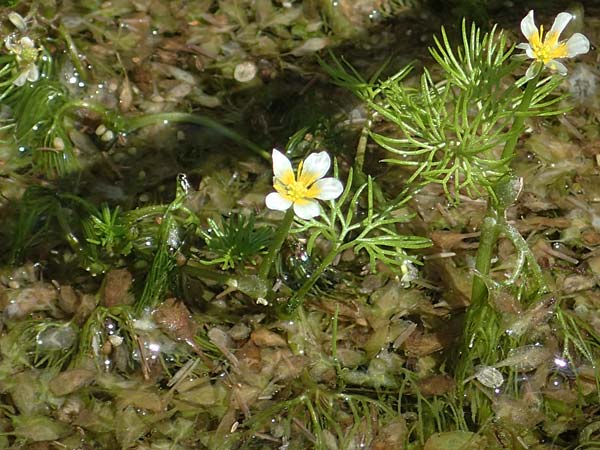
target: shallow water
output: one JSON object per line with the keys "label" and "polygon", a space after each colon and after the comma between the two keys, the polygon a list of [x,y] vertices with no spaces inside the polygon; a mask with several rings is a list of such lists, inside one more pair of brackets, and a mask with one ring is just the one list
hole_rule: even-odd
{"label": "shallow water", "polygon": [[[507,231],[500,235],[489,275],[482,277],[490,296],[477,316],[469,306],[482,221],[486,212],[485,190],[446,196],[441,183],[421,185],[402,203],[411,167],[380,162],[391,155],[366,132],[400,134],[344,86],[335,85],[317,55],[329,64],[342,56],[365,78],[387,63],[379,77],[384,80],[412,61],[416,69],[404,81],[416,89],[423,67],[439,78],[441,71],[427,50],[443,24],[450,40],[460,45],[460,18],[466,11],[483,26],[498,22],[512,43],[520,41],[519,22],[530,8],[489,2],[309,1],[305,2],[249,1],[144,2],[123,0],[93,4],[76,2],[20,3],[3,9],[21,14],[1,22],[6,37],[30,36],[39,47],[39,79],[16,88],[12,79],[31,66],[5,49],[1,68],[0,221],[2,333],[0,337],[1,448],[60,449],[469,449],[590,449],[600,447],[598,428],[600,317],[598,310],[598,145],[597,51],[568,62],[570,72],[556,92],[571,94],[557,104],[566,110],[558,116],[530,117],[511,164],[523,190],[503,215],[539,265],[548,291],[537,291],[525,262],[523,275],[504,285],[523,256]],[[366,249],[340,251],[314,283],[324,261],[346,242],[361,237],[358,224],[338,243],[298,220],[264,277],[261,270],[283,216],[264,207],[265,195],[272,190],[271,147],[285,151],[295,165],[308,154],[326,149],[335,159],[335,174],[345,182],[353,172],[352,198],[340,223],[372,223],[373,216],[393,204],[390,221],[372,235],[415,236],[405,252],[374,260]],[[591,2],[570,6],[577,17],[566,32],[583,32],[594,43],[600,40],[600,10]],[[557,2],[530,2],[539,23],[547,23],[567,5]],[[305,290],[298,308],[290,312],[289,303]],[[498,344],[482,342],[482,336],[495,336]],[[488,354],[476,353],[487,344],[493,346]]]}

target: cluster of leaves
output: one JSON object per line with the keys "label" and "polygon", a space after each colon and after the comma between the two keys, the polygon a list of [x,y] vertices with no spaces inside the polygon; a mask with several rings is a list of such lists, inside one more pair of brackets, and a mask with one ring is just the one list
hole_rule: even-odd
{"label": "cluster of leaves", "polygon": [[[396,225],[409,222],[414,214],[402,214],[402,206],[411,197],[406,197],[399,203],[393,203],[386,207],[375,207],[374,196],[374,184],[371,176],[359,189],[353,190],[353,170],[348,175],[345,189],[340,198],[330,203],[328,213],[309,221],[303,221],[300,227],[294,229],[294,232],[303,233],[308,231],[307,251],[311,253],[317,239],[322,238],[333,244],[332,253],[338,254],[350,248],[357,254],[363,251],[368,255],[370,269],[375,273],[375,267],[378,260],[393,269],[398,269],[411,259],[404,250],[425,248],[431,245],[429,239],[418,236],[401,235],[397,230]],[[365,211],[360,211],[362,203]],[[339,175],[336,168],[335,175]]]}
{"label": "cluster of leaves", "polygon": [[267,246],[273,237],[273,230],[267,226],[255,227],[256,216],[252,215],[246,217],[236,212],[222,220],[220,225],[211,218],[207,219],[209,229],[199,231],[205,242],[210,259],[206,260],[206,264],[220,264],[222,270],[234,269],[247,263],[251,263]]}
{"label": "cluster of leaves", "polygon": [[507,141],[515,139],[520,130],[511,128],[511,121],[519,114],[546,116],[563,112],[555,107],[562,97],[550,96],[560,82],[556,77],[549,77],[539,81],[530,109],[524,113],[518,109],[524,94],[519,88],[525,81],[514,82],[512,75],[520,63],[517,59],[510,60],[514,48],[508,46],[504,33],[493,28],[489,33],[484,33],[474,24],[469,29],[463,20],[462,36],[463,46],[454,51],[444,28],[440,40],[436,38],[436,47],[429,50],[442,70],[438,82],[429,70],[425,69],[417,88],[405,81],[412,68],[408,66],[385,80],[377,81],[378,72],[370,81],[365,80],[348,64],[335,58],[332,65],[323,65],[337,83],[350,89],[384,120],[394,125],[395,134],[385,134],[371,130],[373,140],[394,155],[383,161],[412,169],[408,182],[421,186],[433,183],[440,184],[448,198],[458,201],[460,195],[466,193],[474,197],[482,194],[481,188],[492,196],[495,183],[507,172],[509,160],[502,156],[502,148]]}
{"label": "cluster of leaves", "polygon": [[[350,170],[342,196],[324,205],[324,214],[312,220],[295,222],[291,232],[306,245],[306,256],[312,264],[292,281],[282,275],[286,264],[279,264],[277,295],[270,291],[275,279],[253,275],[275,232],[269,227],[256,225],[256,216],[235,211],[219,222],[188,206],[189,185],[181,176],[172,202],[124,211],[118,206],[96,206],[74,195],[39,186],[27,190],[16,214],[10,253],[15,261],[25,259],[35,249],[54,258],[75,256],[68,266],[77,265],[96,275],[124,265],[136,271],[135,305],[106,306],[92,299],[87,312],[80,314],[53,305],[31,319],[7,321],[8,332],[1,337],[0,389],[9,404],[0,413],[0,428],[10,424],[15,445],[54,440],[67,447],[86,445],[109,448],[151,445],[158,448],[239,448],[274,445],[293,448],[442,448],[449,441],[462,448],[504,448],[517,438],[562,440],[558,431],[542,429],[571,406],[576,407],[578,424],[596,413],[585,415],[583,409],[598,402],[589,394],[544,400],[544,427],[534,421],[525,435],[516,417],[531,410],[519,400],[523,377],[534,383],[536,392],[547,389],[548,361],[555,347],[528,347],[525,334],[512,338],[503,351],[497,351],[498,336],[506,334],[499,321],[475,322],[485,331],[478,335],[494,353],[481,362],[503,366],[510,382],[500,395],[478,380],[458,379],[473,384],[471,404],[456,396],[441,353],[455,342],[444,334],[451,311],[446,301],[436,304],[422,289],[407,289],[397,278],[384,274],[380,279],[390,282],[370,297],[353,298],[351,308],[324,295],[336,293],[312,290],[340,255],[355,252],[357,264],[374,270],[381,265],[400,276],[416,261],[409,251],[430,246],[429,239],[410,235],[410,221],[417,219],[407,204],[413,189],[430,183],[442,184],[447,197],[457,199],[460,192],[476,195],[481,187],[492,195],[509,162],[501,155],[502,143],[517,136],[509,127],[522,99],[519,86],[510,82],[511,52],[502,33],[484,34],[463,24],[463,47],[454,53],[444,30],[432,54],[443,70],[442,81],[426,70],[416,88],[406,81],[410,67],[383,81],[363,80],[353,68],[336,60],[330,69],[339,83],[351,88],[371,108],[371,114],[397,126],[397,135],[370,131],[374,140],[394,155],[388,162],[409,167],[411,187],[389,202],[373,179],[358,170]],[[47,174],[61,175],[75,166],[60,166],[71,149],[66,139],[76,117],[65,115],[74,106],[62,85],[42,80],[23,89],[13,109],[23,116],[32,107],[31,117],[11,123],[21,144],[36,149],[30,161]],[[563,353],[577,372],[597,359],[599,338],[593,327],[571,312],[558,310],[555,317],[562,329]],[[272,2],[257,2],[257,16],[249,18],[250,2],[220,2],[229,22],[257,20],[259,29],[287,33],[290,18],[301,10],[295,4],[283,19]],[[211,119],[180,113],[161,113],[128,119],[128,130],[163,121],[187,121],[211,128],[265,156],[265,152]],[[297,320],[262,324],[265,309],[252,304],[247,297],[273,300],[290,292],[289,311],[297,307],[308,293],[318,292],[310,309],[298,310]],[[527,266],[538,267],[516,227],[495,227],[496,234],[503,232],[516,249],[515,269],[508,282],[515,285]],[[540,80],[530,114],[551,114],[556,98],[548,98],[556,80]],[[135,33],[115,33],[97,28],[97,39],[114,39],[117,47],[135,51]],[[18,384],[33,379],[45,368],[44,377],[54,380],[49,396],[41,383]],[[299,157],[310,151],[301,131],[291,139]],[[496,414],[498,422],[475,433],[464,412],[480,424]],[[595,422],[581,432],[580,447],[594,442]],[[534,338],[552,340],[554,325],[543,323]],[[202,316],[194,317],[185,307],[170,295],[202,307]],[[523,312],[529,327],[543,322],[535,308]],[[211,1],[186,5],[212,17]],[[96,15],[82,18],[82,24],[110,14],[111,4]],[[142,369],[144,382],[122,378]],[[227,308],[203,300],[214,297],[227,299]],[[202,364],[207,348],[219,365]],[[510,349],[519,345],[529,351],[510,356]],[[490,303],[485,318],[501,315]],[[14,371],[23,369],[18,382],[9,380]],[[51,407],[58,418],[41,415]],[[148,310],[167,308],[152,318]],[[291,30],[305,38],[302,26]],[[2,432],[0,446],[10,445]],[[54,371],[68,367],[57,378]],[[333,175],[341,177],[337,163]],[[58,153],[59,142],[68,144]]]}

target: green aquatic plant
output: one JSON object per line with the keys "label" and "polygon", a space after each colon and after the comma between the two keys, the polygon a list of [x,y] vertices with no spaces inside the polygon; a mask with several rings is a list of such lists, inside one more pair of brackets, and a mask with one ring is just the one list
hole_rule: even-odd
{"label": "green aquatic plant", "polygon": [[235,213],[222,219],[219,225],[212,217],[207,220],[209,229],[199,231],[206,244],[210,259],[205,259],[206,263],[211,265],[220,264],[222,270],[234,269],[247,263],[251,263],[265,249],[272,238],[273,231],[267,226],[255,227],[256,216],[252,215],[247,217],[239,213]]}
{"label": "green aquatic plant", "polygon": [[[266,401],[258,413],[249,418],[244,423],[242,432],[227,435],[222,437],[217,435],[214,439],[214,448],[224,450],[236,444],[241,445],[256,436],[268,436],[267,431],[276,436],[281,436],[284,442],[292,440],[302,442],[303,447],[326,448],[334,444],[340,448],[349,448],[362,445],[367,446],[378,441],[378,433],[388,425],[396,431],[402,433],[405,429],[404,420],[395,419],[394,410],[384,402],[358,393],[341,393],[326,389],[311,381],[309,374],[305,370],[297,386],[304,391],[299,392],[292,399],[283,401]],[[401,434],[394,438],[400,446],[407,437]],[[379,423],[381,428],[372,426],[373,423]]]}
{"label": "green aquatic plant", "polygon": [[550,108],[560,101],[560,97],[549,97],[561,81],[550,76],[535,85],[535,97],[527,100],[527,108],[520,108],[524,94],[516,84],[507,79],[519,66],[520,62],[510,59],[514,48],[507,46],[505,34],[494,29],[484,34],[474,25],[469,29],[463,20],[463,46],[456,51],[452,46],[443,28],[441,40],[436,39],[436,47],[431,49],[432,55],[443,71],[442,79],[438,81],[425,68],[417,88],[405,81],[413,69],[409,65],[381,82],[374,77],[368,82],[347,64],[333,57],[333,65],[324,65],[337,84],[350,89],[384,120],[397,128],[397,135],[384,134],[371,130],[369,136],[393,155],[383,162],[406,167],[412,171],[407,183],[423,186],[433,183],[441,185],[448,199],[458,201],[463,192],[475,197],[487,193],[494,196],[494,184],[507,173],[510,157],[497,155],[497,148],[521,135],[518,127],[507,126],[514,120],[520,121],[529,116],[541,116],[561,113],[561,109]]}
{"label": "green aquatic plant", "polygon": [[[44,30],[39,29],[45,20],[37,20],[36,35],[44,31],[53,35],[51,39],[52,45],[45,46],[25,33],[35,30],[27,30],[26,21],[14,11],[8,16],[18,30],[4,38],[4,54],[0,54],[0,100],[10,108],[2,118],[2,140],[15,148],[9,169],[18,170],[28,168],[51,179],[60,178],[81,169],[79,140],[73,141],[74,131],[86,133],[94,129],[103,148],[109,148],[139,128],[157,124],[180,123],[192,123],[209,128],[249,149],[264,158],[268,158],[267,152],[256,144],[210,117],[182,112],[171,112],[136,114],[127,114],[116,111],[89,94],[86,87],[93,82],[93,75],[82,62],[82,55],[64,25]],[[65,66],[73,65],[78,83],[76,88],[61,78],[60,69]],[[102,134],[97,130],[105,130]]]}
{"label": "green aquatic plant", "polygon": [[[533,24],[533,11],[522,20],[521,28],[529,43],[517,45],[534,62],[519,79],[523,57],[513,55],[515,46],[508,44],[506,34],[494,27],[487,34],[474,24],[470,28],[463,20],[462,31],[462,45],[455,49],[444,28],[430,52],[441,71],[435,72],[424,69],[417,85],[408,81],[410,66],[385,79],[379,80],[380,71],[368,81],[347,63],[332,56],[333,64],[323,64],[336,83],[350,90],[370,108],[373,120],[366,132],[371,139],[392,155],[382,161],[408,170],[409,189],[417,189],[434,184],[440,185],[447,199],[457,204],[465,194],[473,198],[487,195],[488,208],[480,227],[481,235],[475,263],[470,306],[467,310],[460,349],[457,355],[456,371],[458,396],[461,400],[465,381],[477,365],[492,365],[499,359],[498,348],[509,351],[516,343],[507,338],[500,324],[501,317],[488,299],[495,288],[508,289],[523,305],[529,305],[548,289],[541,270],[529,246],[517,230],[507,221],[506,212],[516,201],[522,188],[522,181],[513,175],[511,165],[518,139],[523,133],[525,120],[530,117],[548,117],[564,112],[564,96],[554,94],[562,81],[566,68],[559,60],[589,51],[589,41],[579,32],[566,41],[559,41],[559,35],[573,17],[570,13],[560,13],[546,36]],[[507,239],[516,251],[516,263],[504,281],[497,283],[490,276],[494,251],[500,237]],[[468,400],[473,420],[481,425],[492,416],[489,401],[476,390],[469,390]],[[378,122],[386,123],[385,132],[379,131]],[[543,75],[544,67],[554,71],[548,76]]]}
{"label": "green aquatic plant", "polygon": [[96,366],[105,370],[110,370],[115,361],[107,356],[115,349],[119,348],[120,359],[119,364],[119,370],[129,370],[137,365],[133,358],[133,354],[139,347],[136,330],[134,324],[134,317],[130,308],[126,306],[121,306],[109,308],[97,306],[82,326],[73,361],[75,366],[85,366],[87,361],[93,361]]}
{"label": "green aquatic plant", "polygon": [[[268,194],[266,202],[268,208],[287,211],[278,229],[267,254],[259,268],[259,277],[267,279],[287,234],[301,233],[310,236],[307,242],[307,251],[310,256],[318,239],[323,239],[330,244],[329,252],[321,261],[319,266],[293,295],[286,305],[286,311],[292,312],[303,303],[305,297],[325,271],[343,251],[352,250],[356,253],[364,252],[368,255],[370,268],[373,272],[378,261],[405,273],[408,262],[413,261],[404,250],[424,248],[430,246],[430,241],[423,237],[402,235],[396,231],[396,225],[410,220],[410,215],[398,214],[403,202],[392,204],[380,211],[375,211],[373,180],[369,177],[367,182],[354,191],[352,169],[344,188],[338,178],[338,169],[336,164],[333,178],[322,178],[329,169],[330,159],[325,152],[310,155],[304,162],[300,162],[297,179],[293,172],[291,162],[282,154],[274,150],[273,155],[275,193]],[[365,217],[359,217],[358,210],[361,199],[366,202]],[[315,199],[329,200],[324,211]]]}
{"label": "green aquatic plant", "polygon": [[[0,412],[0,445],[25,445],[37,440],[55,440],[58,446],[189,448],[455,448],[526,448],[545,440],[563,448],[593,448],[598,432],[596,405],[600,381],[595,365],[600,341],[587,310],[546,298],[548,275],[538,265],[539,256],[511,214],[524,182],[511,172],[516,146],[528,118],[551,116],[565,110],[566,98],[557,94],[561,78],[542,74],[542,68],[562,68],[536,52],[546,49],[555,56],[569,56],[567,45],[539,32],[524,49],[537,58],[530,71],[516,55],[505,34],[494,27],[488,34],[463,22],[462,41],[457,49],[444,29],[430,52],[438,66],[415,78],[411,65],[384,79],[384,66],[367,79],[341,58],[322,64],[338,84],[355,92],[367,111],[353,160],[336,138],[321,139],[326,128],[303,128],[291,137],[285,152],[270,153],[213,119],[179,111],[157,113],[114,111],[83,98],[50,75],[36,79],[27,62],[15,60],[0,80],[26,80],[12,85],[6,98],[21,115],[32,107],[32,118],[8,117],[5,138],[23,144],[22,155],[1,167],[19,176],[37,174],[40,185],[27,189],[17,208],[7,207],[11,230],[5,244],[16,261],[41,260],[40,272],[24,283],[19,271],[2,271],[0,293],[6,302],[26,284],[50,275],[56,288],[65,286],[65,271],[83,307],[74,313],[62,297],[26,318],[3,317],[7,328],[0,345],[5,360],[0,366],[0,384],[6,405]],[[256,186],[247,198],[232,194],[226,210],[202,184],[196,192],[181,175],[170,198],[153,204],[175,172],[144,173],[139,179],[144,198],[89,200],[85,197],[94,181],[64,176],[86,167],[71,139],[89,132],[110,158],[129,132],[164,122],[196,124],[211,129],[252,152],[235,183]],[[468,294],[438,278],[436,257],[447,261],[456,248],[427,251],[425,276],[421,277],[419,251],[432,244],[425,236],[429,209],[449,215],[439,222],[453,234],[464,222],[452,222],[453,206],[476,204],[465,196],[487,198],[487,210],[478,235],[470,229],[456,257],[456,278],[473,275],[471,302],[463,316]],[[45,406],[52,418],[19,413],[19,383],[4,380],[21,368],[50,377],[66,367],[83,368],[94,381]],[[133,36],[103,31],[99,24],[121,5],[104,5],[94,19],[93,34],[116,41],[117,50],[132,50]],[[104,295],[110,272],[125,272],[131,279],[120,305],[111,305]],[[77,60],[80,52],[62,24],[53,43]],[[273,163],[274,189],[263,206],[265,159]],[[95,77],[79,60],[78,73],[88,81]],[[204,166],[189,168],[193,180],[206,174]],[[243,21],[251,3],[241,3],[235,9]],[[372,174],[368,170],[383,153],[385,163]],[[36,67],[44,74],[44,51],[40,48]],[[494,262],[500,239],[505,260]],[[271,18],[274,7],[263,2],[261,11]],[[131,167],[114,158],[116,171]],[[431,192],[439,205],[422,201]],[[469,251],[479,238],[477,258]],[[293,3],[288,12],[297,14],[301,7]],[[77,195],[63,189],[77,185]],[[230,164],[219,155],[217,164]]]}
{"label": "green aquatic plant", "polygon": [[18,322],[3,339],[2,346],[5,354],[10,356],[14,364],[23,363],[32,367],[58,369],[64,369],[75,355],[77,350],[77,342],[80,330],[74,323],[49,320],[29,319]]}
{"label": "green aquatic plant", "polygon": [[111,210],[108,205],[103,205],[97,213],[90,215],[89,220],[85,221],[83,225],[85,237],[87,242],[104,250],[109,257],[122,256],[126,256],[131,252],[133,245],[131,237],[129,224],[118,206]]}
{"label": "green aquatic plant", "polygon": [[[145,280],[142,294],[136,301],[135,306],[138,313],[147,308],[152,308],[158,305],[163,299],[163,294],[168,290],[170,276],[176,265],[176,257],[183,243],[182,230],[188,226],[197,226],[198,217],[184,205],[185,200],[190,188],[187,178],[183,174],[179,176],[174,200],[166,207],[161,217],[157,237],[157,248],[154,254],[152,263]],[[184,217],[177,217],[182,213]]]}
{"label": "green aquatic plant", "polygon": [[[13,227],[13,238],[9,248],[8,257],[13,262],[18,262],[22,260],[34,249],[42,247],[49,250],[66,242],[72,253],[80,258],[82,266],[86,265],[86,258],[96,258],[97,256],[85,242],[86,233],[82,232],[82,228],[86,230],[88,216],[96,214],[95,206],[81,197],[54,188],[34,185],[28,187],[15,209]],[[96,256],[86,255],[90,251]]]}

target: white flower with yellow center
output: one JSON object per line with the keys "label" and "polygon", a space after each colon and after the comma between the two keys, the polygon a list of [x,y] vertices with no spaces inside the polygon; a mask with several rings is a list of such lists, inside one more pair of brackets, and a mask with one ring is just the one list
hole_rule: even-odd
{"label": "white flower with yellow center", "polygon": [[534,77],[539,69],[539,63],[552,70],[556,71],[562,75],[566,75],[568,69],[558,59],[569,58],[588,52],[590,47],[589,41],[582,33],[574,33],[568,40],[559,41],[560,35],[568,24],[575,17],[571,14],[566,12],[562,12],[557,15],[551,28],[544,37],[544,29],[541,25],[539,29],[535,26],[534,17],[534,13],[532,9],[521,22],[521,30],[528,42],[517,45],[517,48],[524,49],[528,57],[534,60],[527,71],[526,76],[529,80]]}
{"label": "white flower with yellow center", "polygon": [[5,41],[5,45],[8,50],[15,55],[20,71],[19,76],[12,82],[17,86],[23,86],[26,81],[35,82],[39,77],[39,72],[36,64],[39,52],[39,49],[35,47],[34,41],[28,37],[23,37],[15,44],[9,36]]}
{"label": "white flower with yellow center", "polygon": [[323,178],[330,168],[331,162],[329,155],[325,152],[315,153],[308,156],[298,167],[298,177],[295,176],[290,160],[280,152],[274,149],[272,153],[274,177],[273,184],[276,191],[267,195],[266,200],[267,207],[274,210],[284,211],[293,206],[294,212],[298,217],[307,220],[320,215],[320,206],[317,200],[333,200],[340,196],[343,191],[343,184],[335,178]]}

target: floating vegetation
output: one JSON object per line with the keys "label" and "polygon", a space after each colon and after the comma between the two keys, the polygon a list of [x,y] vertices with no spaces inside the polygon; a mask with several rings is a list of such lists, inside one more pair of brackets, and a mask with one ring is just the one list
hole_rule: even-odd
{"label": "floating vegetation", "polygon": [[498,15],[493,2],[208,0],[195,2],[3,2],[0,51],[0,448],[171,449],[600,449],[600,321],[597,287],[599,280],[597,84],[592,44],[600,39],[600,10],[589,2],[563,13],[549,4],[535,12]]}

